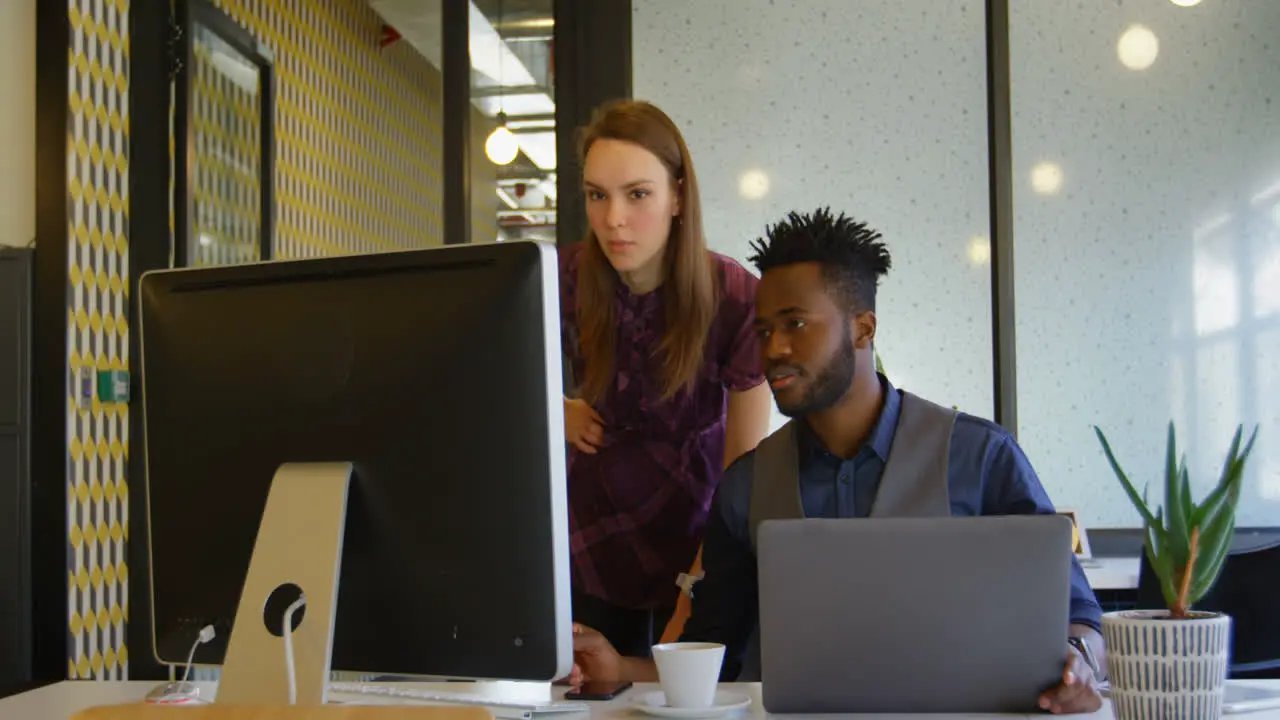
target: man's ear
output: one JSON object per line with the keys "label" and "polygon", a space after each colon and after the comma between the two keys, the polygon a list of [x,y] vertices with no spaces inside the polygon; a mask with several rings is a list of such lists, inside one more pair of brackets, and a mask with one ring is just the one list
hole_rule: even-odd
{"label": "man's ear", "polygon": [[850,321],[854,347],[859,350],[869,349],[874,342],[877,328],[877,319],[874,311],[867,311],[855,315]]}

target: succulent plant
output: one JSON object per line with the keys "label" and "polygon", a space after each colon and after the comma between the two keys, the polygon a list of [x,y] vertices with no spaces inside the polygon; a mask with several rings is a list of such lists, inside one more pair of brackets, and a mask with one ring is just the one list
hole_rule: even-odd
{"label": "succulent plant", "polygon": [[1185,456],[1178,457],[1174,423],[1169,423],[1165,474],[1165,497],[1163,505],[1153,512],[1147,503],[1145,486],[1141,497],[1117,461],[1105,436],[1099,427],[1094,428],[1107,459],[1129,498],[1143,519],[1146,557],[1159,580],[1166,605],[1172,618],[1187,618],[1192,608],[1215,583],[1230,549],[1235,527],[1235,518],[1245,465],[1257,435],[1256,427],[1241,452],[1243,426],[1238,426],[1217,484],[1198,505],[1192,500]]}

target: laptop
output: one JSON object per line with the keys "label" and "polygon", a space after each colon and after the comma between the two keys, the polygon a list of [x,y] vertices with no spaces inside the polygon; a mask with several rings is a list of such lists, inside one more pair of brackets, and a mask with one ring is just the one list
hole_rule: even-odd
{"label": "laptop", "polygon": [[1070,519],[1055,515],[1020,516],[774,520],[761,523],[758,538],[762,702],[769,713],[1038,713],[1038,695],[1060,681],[1068,651],[1072,529]]}

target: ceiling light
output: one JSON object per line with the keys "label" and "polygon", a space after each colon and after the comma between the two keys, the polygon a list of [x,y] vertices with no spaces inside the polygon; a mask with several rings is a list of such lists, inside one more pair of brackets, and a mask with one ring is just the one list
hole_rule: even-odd
{"label": "ceiling light", "polygon": [[739,181],[739,194],[744,198],[750,200],[760,200],[768,194],[770,184],[768,175],[762,169],[750,169],[741,174]]}
{"label": "ceiling light", "polygon": [[553,28],[555,24],[553,17],[539,17],[520,20],[505,21],[498,24],[503,30],[522,29],[542,29]]}
{"label": "ceiling light", "polygon": [[1063,185],[1063,172],[1060,166],[1051,162],[1041,162],[1032,168],[1031,175],[1031,185],[1036,192],[1043,195],[1052,195],[1057,193]]}
{"label": "ceiling light", "polygon": [[991,249],[989,239],[985,236],[974,236],[970,241],[968,249],[968,257],[972,266],[979,267],[987,265],[990,261],[991,253]]}
{"label": "ceiling light", "polygon": [[519,151],[519,144],[515,136],[506,126],[506,115],[499,112],[498,117],[499,125],[491,133],[485,143],[485,153],[491,161],[499,165],[507,165],[515,159]]}
{"label": "ceiling light", "polygon": [[1137,71],[1145,70],[1153,65],[1159,53],[1159,42],[1155,34],[1147,27],[1136,24],[1130,26],[1121,36],[1117,44],[1117,54],[1121,63],[1127,68]]}

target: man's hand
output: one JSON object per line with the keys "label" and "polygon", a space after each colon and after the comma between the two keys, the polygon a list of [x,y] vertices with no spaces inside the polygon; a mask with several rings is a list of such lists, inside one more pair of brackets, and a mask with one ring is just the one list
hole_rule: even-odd
{"label": "man's hand", "polygon": [[1102,698],[1097,688],[1097,682],[1090,667],[1077,650],[1070,648],[1060,684],[1041,695],[1038,703],[1041,708],[1055,714],[1093,713],[1102,707]]}

